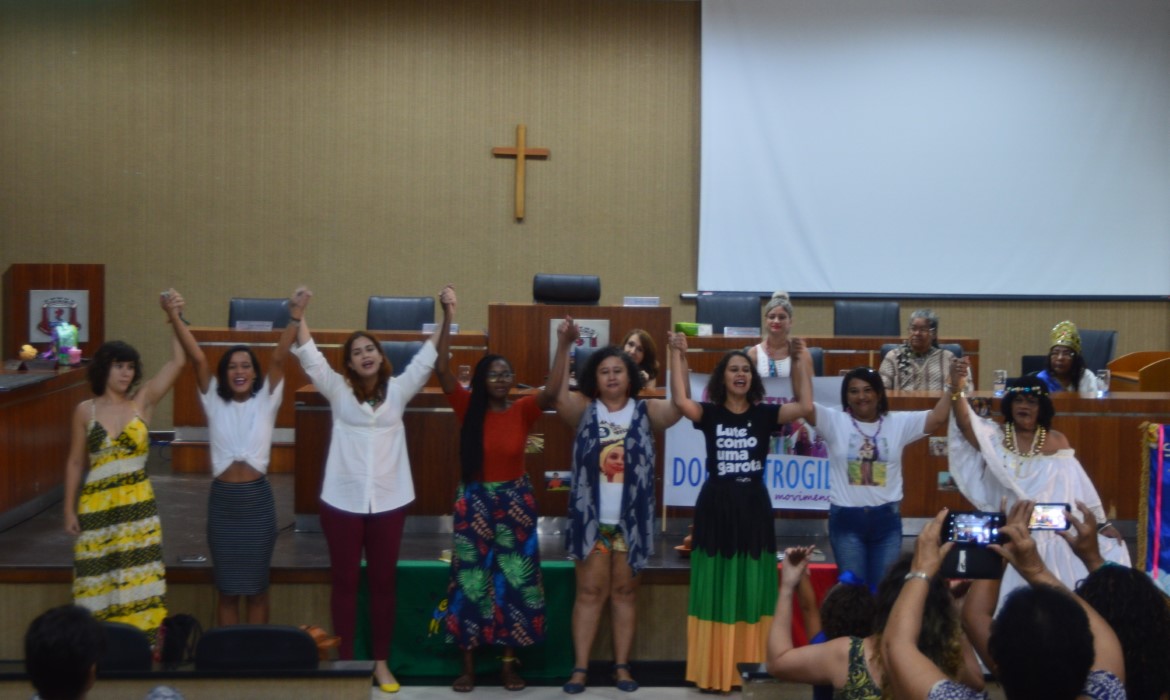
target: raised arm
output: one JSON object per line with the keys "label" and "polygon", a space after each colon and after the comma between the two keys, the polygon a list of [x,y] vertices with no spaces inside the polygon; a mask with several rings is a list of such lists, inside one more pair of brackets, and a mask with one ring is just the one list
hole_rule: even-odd
{"label": "raised arm", "polygon": [[[174,323],[172,318],[172,326],[177,337],[192,365],[195,375],[197,387],[200,394],[205,394],[208,390],[211,373],[207,359],[205,354],[187,325],[182,322]],[[182,300],[178,292],[172,288],[163,294]],[[185,300],[180,306],[180,311],[185,305]]]}
{"label": "raised arm", "polygon": [[563,362],[554,363],[555,368],[558,364],[562,367],[560,384],[557,391],[555,405],[557,413],[565,423],[571,427],[576,428],[580,421],[586,409],[591,398],[570,390],[568,354],[574,345],[571,343],[559,350],[565,355]]}
{"label": "raised arm", "polygon": [[968,360],[964,358],[953,360],[949,372],[948,386],[944,386],[943,392],[935,406],[927,416],[924,431],[928,434],[934,433],[946,424],[951,410],[952,403],[957,403],[962,397],[958,395],[962,389],[962,384],[966,376]]}
{"label": "raised arm", "polygon": [[786,548],[784,563],[781,570],[781,584],[767,643],[766,664],[769,674],[783,680],[814,684],[830,684],[840,688],[847,674],[849,639],[844,637],[822,644],[795,648],[791,635],[793,598],[794,592],[804,575],[812,547]]}
{"label": "raised arm", "polygon": [[574,344],[579,336],[579,330],[571,316],[567,316],[559,325],[557,331],[558,342],[552,367],[549,373],[548,380],[536,398],[538,404],[541,409],[545,410],[556,405],[563,385],[567,383],[569,350]]}
{"label": "raised arm", "polygon": [[703,413],[702,405],[690,398],[687,388],[689,384],[689,371],[686,356],[688,346],[685,334],[672,332],[668,334],[668,345],[670,349],[670,367],[671,401],[683,417],[694,422],[701,420]]}
{"label": "raised arm", "polygon": [[939,536],[947,511],[943,509],[924,526],[918,537],[910,572],[890,614],[882,639],[882,653],[888,680],[892,682],[895,697],[924,700],[933,684],[948,677],[917,647],[926,601],[931,583],[941,564],[943,557],[954,543],[948,542],[940,547]]}
{"label": "raised arm", "polygon": [[443,330],[440,331],[437,348],[438,352],[434,370],[435,374],[444,393],[449,394],[455,391],[458,386],[458,379],[450,372],[449,330],[455,316],[457,301],[453,286],[447,285],[440,293],[440,302],[443,308]]}
{"label": "raised arm", "polygon": [[811,358],[802,339],[794,338],[790,344],[792,361],[791,366],[791,379],[795,401],[783,405],[778,414],[777,423],[788,423],[809,416],[813,410],[813,394],[811,378],[813,371]]}
{"label": "raised arm", "polygon": [[823,631],[823,624],[815,590],[807,570],[801,578],[796,590],[796,599],[802,615],[806,635],[810,640]]}
{"label": "raised arm", "polygon": [[289,299],[289,322],[283,330],[271,358],[267,375],[268,392],[272,394],[284,379],[284,368],[292,344],[296,338],[303,320],[303,315],[311,294],[306,287],[301,286],[297,288]]}
{"label": "raised arm", "polygon": [[180,326],[186,326],[180,317],[184,303],[180,294],[163,293],[160,297],[160,305],[167,314],[168,320],[174,330],[171,341],[172,356],[151,379],[146,382],[134,398],[142,418],[149,423],[154,408],[173,386],[186,361],[186,354],[178,336]]}
{"label": "raised arm", "polygon": [[81,532],[76,504],[83,474],[88,460],[85,449],[87,421],[92,409],[92,400],[80,402],[73,412],[71,420],[71,428],[70,447],[65,467],[63,507],[65,532],[78,536]]}

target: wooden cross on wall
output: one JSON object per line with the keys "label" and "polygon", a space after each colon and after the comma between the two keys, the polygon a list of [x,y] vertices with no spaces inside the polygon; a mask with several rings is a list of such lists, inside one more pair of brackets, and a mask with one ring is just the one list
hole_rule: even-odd
{"label": "wooden cross on wall", "polygon": [[530,148],[526,146],[526,126],[522,124],[516,127],[516,147],[496,147],[492,149],[492,154],[497,157],[512,157],[516,158],[515,179],[515,220],[524,220],[525,214],[525,169],[526,159],[533,158],[542,159],[550,157],[550,150],[545,148]]}

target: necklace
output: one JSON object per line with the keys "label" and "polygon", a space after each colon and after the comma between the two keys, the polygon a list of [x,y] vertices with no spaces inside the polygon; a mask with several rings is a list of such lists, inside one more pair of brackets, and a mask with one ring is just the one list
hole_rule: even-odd
{"label": "necklace", "polygon": [[854,417],[850,415],[853,427],[863,438],[863,442],[858,453],[872,454],[872,461],[879,461],[880,457],[877,443],[877,439],[880,434],[884,420],[884,416],[879,416],[878,426],[873,435],[868,435],[861,430],[860,426]]}
{"label": "necklace", "polygon": [[1005,424],[1004,433],[1004,445],[1007,450],[1021,457],[1031,457],[1040,454],[1046,439],[1047,433],[1047,429],[1041,425],[1036,427],[1030,448],[1027,452],[1021,452],[1018,447],[1016,439],[1016,433],[1014,423],[1009,423]]}

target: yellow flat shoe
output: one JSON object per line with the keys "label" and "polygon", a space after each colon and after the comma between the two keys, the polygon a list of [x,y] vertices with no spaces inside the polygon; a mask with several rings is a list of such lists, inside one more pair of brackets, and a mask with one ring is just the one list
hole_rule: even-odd
{"label": "yellow flat shoe", "polygon": [[378,685],[380,690],[385,693],[396,693],[400,691],[401,685],[397,682],[392,683]]}

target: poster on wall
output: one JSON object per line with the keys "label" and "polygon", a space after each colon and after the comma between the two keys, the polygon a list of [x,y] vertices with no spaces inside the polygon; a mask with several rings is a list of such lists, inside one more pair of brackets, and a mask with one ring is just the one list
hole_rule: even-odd
{"label": "poster on wall", "polygon": [[89,290],[29,290],[29,325],[27,342],[35,344],[53,342],[52,326],[62,323],[70,323],[78,328],[78,342],[89,342]]}
{"label": "poster on wall", "polygon": [[[774,508],[808,510],[829,510],[829,463],[826,446],[813,427],[802,421],[778,427],[771,437],[771,446],[765,465],[765,480]],[[701,487],[706,478],[706,447],[703,434],[684,418],[666,431],[664,501],[667,506],[693,507]],[[791,381],[787,378],[764,378],[765,402],[781,404],[792,401]],[[840,391],[840,377],[815,377],[814,392],[816,396],[838,396]],[[690,377],[691,396],[704,401],[709,375],[692,373]]]}
{"label": "poster on wall", "polygon": [[[601,348],[610,344],[610,321],[606,319],[574,319],[579,331],[579,337],[576,342],[576,347],[583,347],[591,349]],[[549,321],[549,366],[551,367],[555,359],[557,344],[557,329],[564,318],[554,318]]]}

